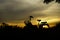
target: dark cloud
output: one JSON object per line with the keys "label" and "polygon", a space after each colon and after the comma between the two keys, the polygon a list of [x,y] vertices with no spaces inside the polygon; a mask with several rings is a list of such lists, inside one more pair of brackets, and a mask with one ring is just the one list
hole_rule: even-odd
{"label": "dark cloud", "polygon": [[0,0],[0,3],[4,3],[6,1],[4,0]]}
{"label": "dark cloud", "polygon": [[[0,4],[1,4],[0,7],[0,16],[1,20],[0,21],[8,21],[9,19],[9,21],[13,20],[17,20],[22,18],[27,15],[24,14],[30,15],[28,14],[36,9],[36,8],[31,7],[25,8],[21,5],[23,5],[22,1],[21,3],[18,3],[18,1],[10,0],[11,1],[5,0],[0,0],[3,2],[1,3]],[[19,5],[18,6],[18,4],[19,4]]]}
{"label": "dark cloud", "polygon": [[13,21],[24,20],[24,18],[30,15],[32,15],[36,17],[40,16],[44,16],[45,18],[46,14],[42,13],[42,11],[46,10],[50,7],[52,7],[50,6],[54,4],[53,3],[49,4],[47,4],[47,5],[43,3],[43,0],[32,0],[34,1],[30,0],[0,0],[1,4],[0,2],[0,22],[7,21]]}

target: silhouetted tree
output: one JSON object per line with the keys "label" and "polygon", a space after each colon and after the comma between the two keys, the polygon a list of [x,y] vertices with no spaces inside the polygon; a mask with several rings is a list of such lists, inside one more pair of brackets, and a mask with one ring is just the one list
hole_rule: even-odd
{"label": "silhouetted tree", "polygon": [[[16,26],[11,26],[9,25],[7,26],[7,24],[6,23],[2,23],[2,25],[0,27],[3,27],[3,28],[0,28],[0,35],[3,35],[4,34],[4,35],[9,35],[12,36],[13,34],[14,36],[18,35],[18,36],[22,36],[23,37],[23,36],[26,36],[26,35],[29,34],[28,37],[30,34],[32,34],[32,33],[35,34],[35,33],[38,33],[36,35],[38,34],[40,36],[43,35],[44,36],[45,35],[46,36],[46,34],[48,34],[48,36],[50,36],[53,35],[53,37],[58,34],[59,35],[60,33],[59,32],[60,32],[60,23],[57,23],[56,26],[53,27],[53,28],[48,28],[48,29],[43,28],[44,25],[46,25],[49,26],[47,22],[41,22],[41,24],[39,24],[39,23],[41,20],[37,20],[39,25],[39,28],[37,28],[37,25],[32,25],[28,23],[23,29],[17,26],[17,25]],[[31,15],[29,18],[30,21],[32,20],[30,19],[31,17],[33,18]],[[27,34],[25,34],[27,32]],[[3,34],[1,34],[2,32]],[[40,27],[42,27],[40,28]],[[22,35],[24,35],[22,36]],[[31,23],[31,22],[30,22]],[[4,25],[4,26],[3,26]],[[6,33],[6,34],[5,33]],[[31,36],[32,36],[32,35]]]}
{"label": "silhouetted tree", "polygon": [[60,0],[56,0],[56,2],[60,3]]}
{"label": "silhouetted tree", "polygon": [[44,0],[44,3],[48,4],[49,3],[55,0]]}
{"label": "silhouetted tree", "polygon": [[10,26],[8,24],[3,22],[1,25],[2,26]]}
{"label": "silhouetted tree", "polygon": [[[48,4],[53,1],[56,1],[54,0],[44,0],[44,3]],[[56,0],[57,3],[60,3],[60,0]]]}

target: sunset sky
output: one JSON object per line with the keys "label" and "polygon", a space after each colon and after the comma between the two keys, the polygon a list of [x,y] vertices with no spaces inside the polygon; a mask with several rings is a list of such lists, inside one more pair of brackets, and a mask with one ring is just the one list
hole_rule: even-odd
{"label": "sunset sky", "polygon": [[56,22],[60,21],[60,4],[55,2],[55,1],[52,2],[48,4],[43,3],[44,0],[0,0],[0,23],[5,22],[11,25],[17,25],[24,26],[24,23],[23,23],[26,18],[31,15],[35,17],[32,19],[32,23],[35,25],[37,25],[37,21],[35,20],[40,19],[43,21],[47,21],[50,25],[52,25],[56,24]]}

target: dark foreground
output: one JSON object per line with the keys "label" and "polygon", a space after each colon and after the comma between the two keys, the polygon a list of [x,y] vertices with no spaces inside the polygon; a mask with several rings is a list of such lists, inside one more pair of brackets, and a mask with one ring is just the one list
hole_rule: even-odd
{"label": "dark foreground", "polygon": [[23,38],[27,37],[25,38],[30,37],[28,38],[33,37],[31,38],[36,37],[34,38],[39,37],[43,37],[41,38],[48,37],[53,37],[51,38],[55,37],[53,38],[60,36],[60,23],[56,24],[57,25],[53,28],[43,29],[45,28],[39,28],[39,29],[35,26],[31,25],[33,26],[24,26],[26,27],[22,29],[22,28],[16,26],[12,27],[14,26],[3,25],[5,26],[0,26],[0,36],[13,36],[18,37],[18,36],[22,38]]}

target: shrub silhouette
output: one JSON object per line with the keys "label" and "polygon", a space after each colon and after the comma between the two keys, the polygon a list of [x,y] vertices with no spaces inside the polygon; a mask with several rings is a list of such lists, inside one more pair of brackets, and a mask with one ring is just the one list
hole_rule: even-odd
{"label": "shrub silhouette", "polygon": [[[37,28],[37,26],[36,25],[33,25],[31,26],[30,24],[29,26],[25,26],[23,29],[17,26],[9,26],[9,25],[8,26],[0,26],[0,35],[5,35],[5,36],[8,35],[8,36],[26,36],[27,34],[28,36],[32,36],[32,33],[34,35],[35,34],[35,35],[44,36],[48,35],[48,36],[52,36],[55,37],[57,35],[59,36],[60,33],[59,32],[60,32],[60,23],[57,23],[56,26],[53,27],[53,28],[48,28],[48,29],[45,29],[45,28],[42,29],[41,28]],[[37,34],[35,34],[36,32]],[[2,27],[2,28],[1,27]],[[29,34],[29,35],[28,34]],[[31,34],[31,35],[30,35]]]}
{"label": "shrub silhouette", "polygon": [[[29,21],[23,29],[22,28],[17,26],[16,24],[16,26],[12,26],[6,23],[2,23],[2,25],[0,27],[0,35],[11,35],[12,37],[12,35],[16,36],[17,35],[21,36],[24,35],[22,36],[29,34],[28,37],[30,34],[29,33],[33,34],[37,33],[36,36],[37,34],[40,35],[41,36],[42,34],[43,36],[48,34],[49,36],[53,36],[58,34],[59,36],[60,28],[60,22],[56,24],[57,25],[52,28],[44,29],[46,28],[39,28],[42,27],[44,25],[50,26],[46,23],[48,22],[42,22],[42,24],[38,26],[40,27],[38,28],[37,29],[37,25],[32,25],[31,20],[29,17],[30,23]],[[37,20],[40,22],[42,20]],[[31,15],[30,17],[32,17]],[[28,34],[25,34],[26,33]],[[39,33],[40,34],[38,34],[38,33]],[[32,35],[31,34],[31,36],[32,36]]]}

